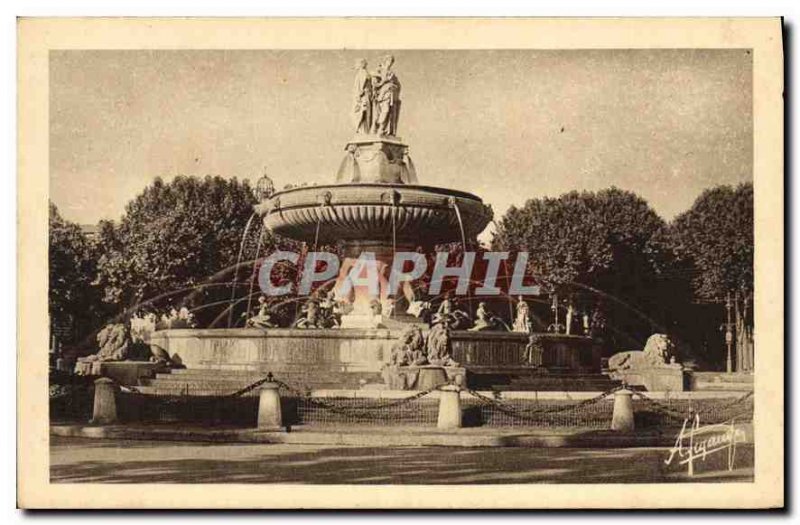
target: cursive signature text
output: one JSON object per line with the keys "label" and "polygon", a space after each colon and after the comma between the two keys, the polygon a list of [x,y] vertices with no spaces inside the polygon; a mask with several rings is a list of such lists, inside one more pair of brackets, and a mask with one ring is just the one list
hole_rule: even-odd
{"label": "cursive signature text", "polygon": [[736,442],[745,442],[745,432],[740,428],[736,428],[733,419],[724,423],[702,426],[700,424],[699,414],[695,414],[693,418],[686,418],[673,446],[670,450],[670,456],[664,461],[667,466],[677,460],[677,465],[687,465],[689,476],[694,475],[694,463],[698,460],[704,460],[711,454],[722,451],[726,451],[728,469],[733,470],[736,451]]}

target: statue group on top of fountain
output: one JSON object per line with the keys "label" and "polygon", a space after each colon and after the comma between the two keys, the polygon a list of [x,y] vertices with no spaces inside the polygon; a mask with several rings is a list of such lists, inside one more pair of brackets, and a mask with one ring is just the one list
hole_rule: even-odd
{"label": "statue group on top of fountain", "polygon": [[381,59],[375,72],[371,73],[367,70],[367,61],[362,58],[357,60],[355,65],[356,73],[354,85],[354,121],[357,134],[372,134],[382,136],[396,136],[400,105],[400,83],[392,68],[395,58],[391,55],[387,55]]}

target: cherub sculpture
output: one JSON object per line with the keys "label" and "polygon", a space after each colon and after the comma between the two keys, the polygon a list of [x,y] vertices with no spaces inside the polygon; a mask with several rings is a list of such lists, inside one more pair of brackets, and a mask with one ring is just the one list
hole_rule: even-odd
{"label": "cherub sculpture", "polygon": [[270,315],[266,297],[262,295],[258,299],[259,305],[257,314],[247,320],[246,325],[247,327],[260,328],[274,328],[275,324],[271,320],[271,315]]}

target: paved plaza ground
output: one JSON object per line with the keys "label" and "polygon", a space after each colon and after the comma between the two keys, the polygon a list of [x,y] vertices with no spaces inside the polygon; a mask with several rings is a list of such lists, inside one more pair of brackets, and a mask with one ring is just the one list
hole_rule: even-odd
{"label": "paved plaza ground", "polygon": [[608,449],[552,448],[545,449],[501,447],[489,448],[441,447],[374,447],[327,445],[198,443],[120,440],[100,440],[51,436],[51,481],[65,483],[288,483],[327,484],[486,484],[509,483],[609,483],[743,481],[753,481],[753,445],[737,445],[733,471],[727,469],[725,452],[718,452],[696,462],[694,477],[687,476],[685,466],[664,465],[670,448],[612,448]]}

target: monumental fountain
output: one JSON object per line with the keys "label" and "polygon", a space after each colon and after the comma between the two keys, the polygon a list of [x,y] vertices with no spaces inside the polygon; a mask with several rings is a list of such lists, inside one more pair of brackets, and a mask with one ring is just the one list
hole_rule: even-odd
{"label": "monumental fountain", "polygon": [[[477,196],[463,191],[421,185],[407,145],[397,134],[401,103],[401,88],[391,55],[382,58],[375,72],[368,72],[365,60],[357,61],[352,111],[354,136],[347,142],[343,159],[331,184],[298,187],[266,193],[255,208],[265,227],[277,234],[312,246],[338,244],[344,256],[337,282],[341,281],[363,253],[372,253],[382,272],[391,266],[394,253],[418,251],[431,252],[436,245],[457,242],[465,249],[492,220],[492,209]],[[163,391],[210,393],[244,383],[270,372],[286,381],[312,388],[390,388],[381,372],[393,361],[398,339],[418,320],[406,314],[420,298],[407,288],[390,297],[383,286],[377,293],[363,286],[354,286],[346,295],[335,298],[345,309],[338,328],[289,328],[263,327],[159,330],[152,335],[151,343],[184,368],[150,382],[149,387]],[[600,347],[589,337],[550,333],[534,334],[510,331],[446,330],[450,359],[466,372],[466,380],[471,386],[525,389],[598,390],[608,385],[600,373]],[[428,338],[428,327],[423,325],[418,332]],[[535,360],[532,356],[534,349],[540,350]]]}

